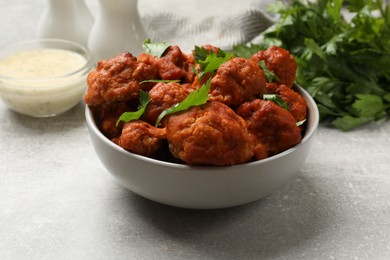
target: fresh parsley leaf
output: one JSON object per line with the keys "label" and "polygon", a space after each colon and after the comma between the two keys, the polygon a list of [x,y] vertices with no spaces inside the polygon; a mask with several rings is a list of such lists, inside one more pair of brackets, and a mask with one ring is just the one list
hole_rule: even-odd
{"label": "fresh parsley leaf", "polygon": [[194,55],[195,61],[197,62],[206,60],[207,54],[208,56],[210,52],[211,51],[203,47],[195,46]]}
{"label": "fresh parsley leaf", "polygon": [[201,71],[204,73],[215,72],[220,66],[221,65],[231,59],[234,55],[234,54],[230,52],[226,52],[220,49],[219,49],[217,53],[212,50],[208,50],[202,47],[195,46],[195,55],[194,53],[195,60],[200,66]]}
{"label": "fresh parsley leaf", "polygon": [[210,79],[203,85],[202,85],[200,89],[197,89],[190,93],[184,100],[177,104],[163,111],[162,112],[157,119],[155,124],[156,128],[160,123],[163,118],[168,115],[189,109],[190,107],[203,105],[204,104],[208,101],[209,96],[208,95],[211,84],[211,79]]}
{"label": "fresh parsley leaf", "polygon": [[191,66],[191,69],[194,74],[197,75],[200,73],[195,66]]}
{"label": "fresh parsley leaf", "polygon": [[212,54],[208,55],[205,61],[204,65],[204,73],[213,72],[217,71],[217,70],[220,66],[221,65],[229,60],[232,56],[230,53],[226,53],[226,55],[222,57],[214,53],[210,53]]}
{"label": "fresh parsley leaf", "polygon": [[147,106],[150,101],[150,97],[146,91],[140,90],[140,103],[137,109],[139,110],[132,112],[124,112],[119,118],[116,123],[116,127],[117,126],[122,122],[126,123],[131,121],[139,119],[143,114],[144,113]]}
{"label": "fresh parsley leaf", "polygon": [[356,110],[358,115],[361,117],[367,117],[382,118],[384,115],[384,105],[381,97],[375,95],[369,94],[357,94],[356,96],[357,98],[353,104],[352,103],[352,107]]}
{"label": "fresh parsley leaf", "polygon": [[308,51],[304,54],[308,56],[306,58],[310,59],[313,56],[311,55],[316,55],[322,59],[322,60],[326,61],[326,56],[324,52],[320,46],[318,46],[316,42],[311,38],[305,38],[304,41],[304,43],[306,47],[306,51]]}
{"label": "fresh parsley leaf", "polygon": [[278,76],[267,68],[264,60],[262,60],[258,62],[258,64],[263,71],[266,77],[268,82],[278,81],[280,80]]}
{"label": "fresh parsley leaf", "polygon": [[383,99],[389,103],[388,107],[389,106],[390,108],[390,93],[388,93],[384,95],[383,98]]}
{"label": "fresh parsley leaf", "polygon": [[164,53],[169,46],[171,45],[165,42],[157,43],[152,43],[150,39],[148,39],[150,38],[146,39],[142,45],[143,48],[145,52],[145,53],[161,58]]}
{"label": "fresh parsley leaf", "polygon": [[287,104],[279,95],[275,94],[264,94],[263,96],[263,100],[272,101],[283,108],[287,110],[288,110],[288,106]]}
{"label": "fresh parsley leaf", "polygon": [[345,115],[347,116],[338,117],[334,120],[332,122],[333,125],[343,131],[349,131],[355,128],[369,123],[373,121],[375,119],[372,117],[356,117],[349,115]]}
{"label": "fresh parsley leaf", "polygon": [[252,43],[248,45],[243,44],[241,45],[237,45],[233,46],[233,50],[236,55],[237,56],[246,58],[250,58],[253,54],[258,52],[259,51],[264,50],[264,48],[262,46],[255,44]]}
{"label": "fresh parsley leaf", "polygon": [[337,24],[342,14],[341,13],[341,8],[344,1],[342,0],[334,0],[332,1],[327,1],[327,5],[326,10],[327,12]]}

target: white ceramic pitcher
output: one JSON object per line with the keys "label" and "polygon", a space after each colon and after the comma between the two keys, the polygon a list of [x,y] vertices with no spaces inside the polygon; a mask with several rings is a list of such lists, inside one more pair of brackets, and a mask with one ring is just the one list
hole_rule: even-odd
{"label": "white ceramic pitcher", "polygon": [[93,18],[88,8],[83,0],[46,0],[44,9],[40,18],[37,29],[37,34],[39,38],[58,38],[77,42],[87,47],[88,38],[93,24]]}
{"label": "white ceramic pitcher", "polygon": [[95,22],[90,33],[88,43],[88,47],[95,56],[96,59],[99,60],[111,58],[122,52],[129,52],[136,56],[143,51],[142,44],[147,37],[141,22],[138,10],[137,0],[99,0],[99,10],[96,17]]}

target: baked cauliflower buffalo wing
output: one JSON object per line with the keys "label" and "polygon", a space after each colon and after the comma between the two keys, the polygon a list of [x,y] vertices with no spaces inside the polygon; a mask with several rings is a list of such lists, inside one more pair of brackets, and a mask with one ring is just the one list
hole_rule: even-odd
{"label": "baked cauliflower buffalo wing", "polygon": [[267,68],[269,70],[278,76],[279,80],[276,83],[285,85],[291,88],[293,86],[296,76],[296,72],[297,68],[296,63],[292,55],[286,50],[280,47],[273,46],[263,51],[260,51],[251,56],[250,60],[254,61],[256,64],[263,60],[264,60]]}
{"label": "baked cauliflower buffalo wing", "polygon": [[143,115],[142,119],[154,125],[156,121],[161,112],[170,107],[180,102],[188,96],[189,90],[184,86],[176,82],[164,83],[161,82],[156,84],[149,92],[149,96],[151,100],[146,109]]}
{"label": "baked cauliflower buffalo wing", "polygon": [[244,58],[236,57],[222,64],[218,69],[215,76],[212,78],[210,92],[210,101],[219,101],[229,106],[237,106],[244,102],[252,100],[263,95],[266,91],[266,80],[264,72],[259,67],[256,63]]}
{"label": "baked cauliflower buffalo wing", "polygon": [[93,107],[101,106],[108,108],[115,106],[122,102],[127,102],[138,99],[141,87],[140,82],[143,80],[154,79],[158,76],[156,68],[142,62],[137,62],[137,59],[131,53],[122,53],[111,59],[99,61],[96,68],[90,72],[87,79],[88,87],[85,97],[85,103]]}
{"label": "baked cauliflower buffalo wing", "polygon": [[177,158],[191,165],[230,165],[242,163],[248,161],[253,156],[253,149],[246,126],[245,121],[235,113],[232,109],[220,102],[213,101],[197,107],[193,107],[186,111],[168,117],[166,126],[167,130],[167,138],[171,153]]}
{"label": "baked cauliflower buffalo wing", "polygon": [[288,111],[293,115],[297,122],[301,121],[305,119],[307,115],[307,105],[305,99],[298,93],[285,85],[278,85],[274,83],[267,83],[267,93],[270,94],[278,94],[280,98],[284,100],[287,104],[288,108]]}
{"label": "baked cauliflower buffalo wing", "polygon": [[[296,121],[290,112],[271,101],[268,101],[257,99],[250,102],[246,102],[239,107],[236,112],[240,116],[246,121],[247,127],[253,142],[260,149],[262,149],[264,144],[268,155],[269,156],[274,155],[286,150],[299,143],[301,139],[301,129],[296,125]],[[256,155],[263,155],[264,151],[257,151]]]}
{"label": "baked cauliflower buffalo wing", "polygon": [[194,59],[192,54],[184,54],[178,46],[171,46],[164,52],[162,57],[158,57],[148,54],[143,53],[139,55],[138,60],[145,63],[149,64],[156,68],[158,72],[158,76],[157,78],[165,80],[181,80],[182,83],[190,83],[194,80],[195,74],[192,69],[194,65]]}
{"label": "baked cauliflower buffalo wing", "polygon": [[165,140],[166,136],[166,132],[165,128],[158,128],[153,126],[146,122],[139,120],[135,120],[124,124],[121,135],[117,141],[117,144],[127,150],[141,155],[148,156],[152,156],[161,148],[163,140]]}

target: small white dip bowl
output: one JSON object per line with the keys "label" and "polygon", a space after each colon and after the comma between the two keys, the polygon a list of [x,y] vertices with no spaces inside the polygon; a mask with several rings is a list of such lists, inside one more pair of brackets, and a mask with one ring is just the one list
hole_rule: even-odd
{"label": "small white dip bowl", "polygon": [[86,80],[87,75],[94,66],[94,59],[88,50],[81,45],[68,41],[56,39],[39,39],[3,46],[0,50],[0,96],[6,105],[11,109],[22,114],[35,117],[44,117],[55,116],[68,110],[81,101],[87,85]]}

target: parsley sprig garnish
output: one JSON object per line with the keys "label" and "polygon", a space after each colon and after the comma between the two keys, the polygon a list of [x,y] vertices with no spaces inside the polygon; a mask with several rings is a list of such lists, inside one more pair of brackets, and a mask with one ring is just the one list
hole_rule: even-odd
{"label": "parsley sprig garnish", "polygon": [[195,90],[188,95],[184,100],[177,104],[169,108],[164,110],[159,116],[156,121],[155,126],[159,126],[160,123],[163,118],[164,117],[170,114],[171,114],[187,110],[191,107],[195,106],[199,106],[204,104],[208,101],[209,95],[208,95],[211,83],[211,79],[210,79],[200,88]]}
{"label": "parsley sprig garnish", "polygon": [[195,71],[195,73],[200,75],[200,78],[203,74],[217,71],[220,66],[224,63],[231,59],[234,55],[234,54],[230,52],[226,52],[220,49],[219,48],[217,53],[212,50],[208,50],[202,47],[196,46],[195,47],[194,54],[195,62],[199,64],[201,72]]}
{"label": "parsley sprig garnish", "polygon": [[280,80],[278,76],[267,68],[264,60],[260,60],[258,64],[263,71],[266,77],[268,82],[280,81],[278,80]]}
{"label": "parsley sprig garnish", "polygon": [[264,94],[263,96],[263,100],[272,101],[283,108],[287,110],[288,110],[288,105],[279,95],[275,94]]}
{"label": "parsley sprig garnish", "polygon": [[147,106],[151,99],[147,92],[140,90],[140,103],[137,109],[139,110],[132,112],[124,112],[119,118],[116,123],[116,127],[117,126],[122,122],[126,123],[131,121],[139,119],[143,114],[144,113]]}
{"label": "parsley sprig garnish", "polygon": [[144,49],[145,53],[155,56],[159,58],[162,57],[162,56],[168,47],[170,47],[170,44],[165,42],[152,43],[150,39],[146,39],[142,45],[143,49]]}

